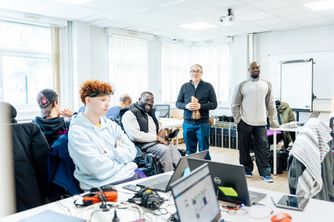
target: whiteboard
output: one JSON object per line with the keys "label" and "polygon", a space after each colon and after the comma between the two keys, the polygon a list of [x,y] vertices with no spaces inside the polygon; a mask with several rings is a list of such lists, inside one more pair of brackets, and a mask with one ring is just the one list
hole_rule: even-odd
{"label": "whiteboard", "polygon": [[280,76],[281,80],[280,89],[280,101],[288,101],[291,108],[295,110],[306,111],[312,111],[313,93],[313,59],[305,59],[303,60],[293,60],[285,61],[281,62],[281,71]]}
{"label": "whiteboard", "polygon": [[[280,93],[281,78],[280,80],[281,64],[282,61],[301,60],[308,58],[313,58],[314,62],[313,69],[313,94],[319,99],[330,99],[334,97],[334,89],[333,85],[334,81],[334,51],[320,51],[316,52],[293,53],[289,54],[272,54],[268,55],[267,59],[267,69],[263,69],[263,76],[270,81],[272,82],[273,92],[275,99],[280,99],[281,91]],[[295,98],[293,97],[289,98],[285,102],[290,104],[290,100]],[[299,84],[300,88],[305,86],[300,85]],[[302,97],[300,98],[305,98],[305,95]],[[315,104],[313,103],[313,109]]]}

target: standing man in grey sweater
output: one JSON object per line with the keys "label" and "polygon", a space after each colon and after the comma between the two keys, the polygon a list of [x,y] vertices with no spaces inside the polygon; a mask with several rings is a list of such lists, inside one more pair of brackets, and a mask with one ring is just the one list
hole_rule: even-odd
{"label": "standing man in grey sweater", "polygon": [[242,82],[236,87],[232,104],[232,113],[237,125],[239,144],[239,163],[244,165],[247,177],[252,177],[253,163],[250,154],[249,148],[253,147],[255,152],[256,162],[260,176],[264,179],[265,182],[271,183],[273,180],[270,174],[271,170],[270,163],[269,165],[270,151],[268,145],[266,133],[267,117],[269,117],[271,127],[278,127],[277,118],[277,113],[272,93],[272,87],[270,82],[262,79],[260,79],[260,65],[253,61],[248,68],[250,75],[249,79]]}

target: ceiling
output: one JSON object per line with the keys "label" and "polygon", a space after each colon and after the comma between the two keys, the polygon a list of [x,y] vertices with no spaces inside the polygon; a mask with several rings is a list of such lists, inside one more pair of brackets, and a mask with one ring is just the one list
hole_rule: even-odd
{"label": "ceiling", "polygon": [[[76,20],[86,22],[94,26],[117,28],[147,33],[160,36],[191,41],[205,41],[221,39],[227,36],[234,36],[249,33],[296,29],[329,25],[334,24],[334,9],[319,11],[313,11],[305,7],[304,3],[316,1],[317,0],[93,0],[80,5],[74,5],[55,0],[0,0],[0,8],[23,12],[36,15],[40,15],[71,20]],[[217,28],[198,31],[188,30],[178,26],[191,23],[204,22],[217,25]],[[219,17],[227,15],[227,8],[232,8],[236,20],[230,26],[222,25],[219,21]]]}

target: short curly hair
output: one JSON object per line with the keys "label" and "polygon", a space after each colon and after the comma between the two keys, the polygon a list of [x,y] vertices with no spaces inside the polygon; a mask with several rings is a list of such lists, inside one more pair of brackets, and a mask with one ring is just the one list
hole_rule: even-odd
{"label": "short curly hair", "polygon": [[85,98],[88,97],[96,97],[100,96],[111,95],[113,94],[113,90],[111,84],[107,82],[105,82],[98,80],[88,80],[84,82],[83,82],[80,88],[80,96],[81,100],[85,105]]}

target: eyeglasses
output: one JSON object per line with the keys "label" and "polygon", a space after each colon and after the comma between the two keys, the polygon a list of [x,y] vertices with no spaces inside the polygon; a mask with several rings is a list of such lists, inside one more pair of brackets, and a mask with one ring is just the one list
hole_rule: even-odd
{"label": "eyeglasses", "polygon": [[199,70],[190,70],[191,73],[201,73],[203,71]]}

